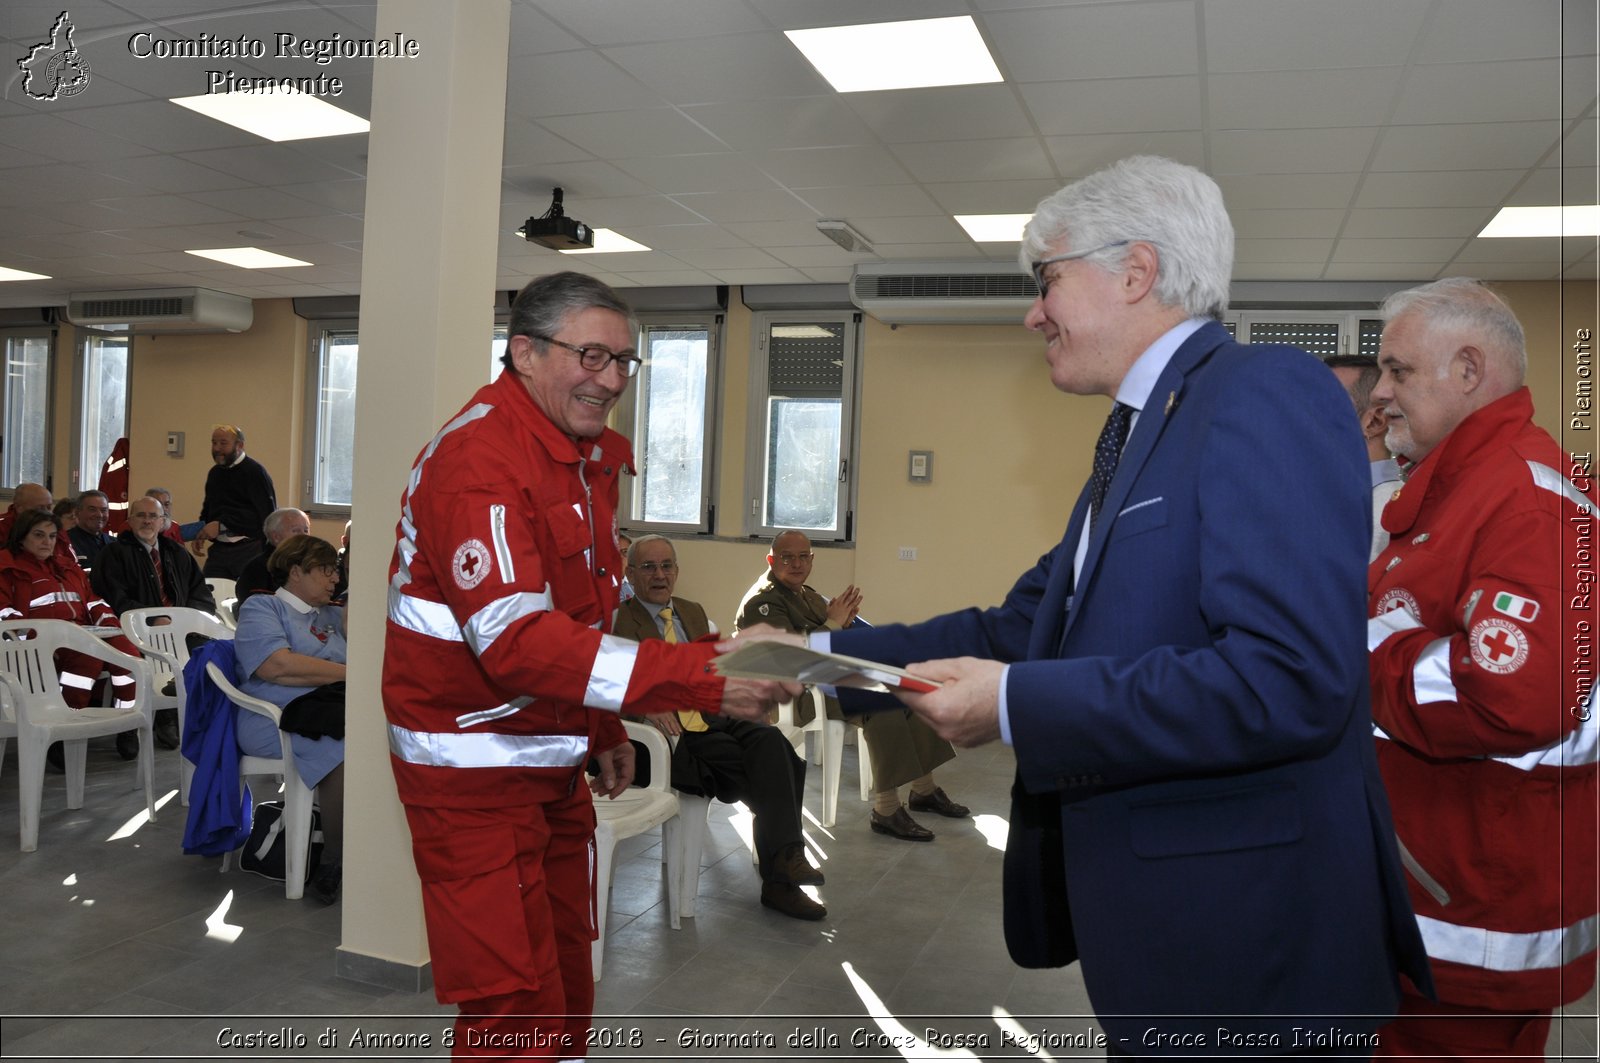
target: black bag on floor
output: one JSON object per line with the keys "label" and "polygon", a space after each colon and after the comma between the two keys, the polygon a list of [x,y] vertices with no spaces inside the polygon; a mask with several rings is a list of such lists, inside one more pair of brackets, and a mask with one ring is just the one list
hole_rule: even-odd
{"label": "black bag on floor", "polygon": [[[254,807],[249,838],[239,853],[239,866],[243,870],[280,882],[286,880],[287,827],[283,820],[284,804],[280,801],[258,803]],[[319,865],[324,845],[320,822],[320,812],[313,808],[310,829],[310,850],[306,864],[306,880],[308,883]]]}

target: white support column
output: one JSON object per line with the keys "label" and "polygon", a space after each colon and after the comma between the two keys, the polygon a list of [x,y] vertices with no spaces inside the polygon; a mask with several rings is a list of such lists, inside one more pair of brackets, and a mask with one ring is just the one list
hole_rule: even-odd
{"label": "white support column", "polygon": [[410,467],[421,448],[477,387],[488,381],[497,250],[509,25],[509,0],[378,0],[376,37],[404,33],[421,44],[417,59],[375,59],[365,212],[355,444],[346,762],[346,809],[343,931],[337,966],[341,975],[399,987],[411,971],[427,985],[428,948],[408,831],[390,768],[380,688],[388,573],[402,493]]}

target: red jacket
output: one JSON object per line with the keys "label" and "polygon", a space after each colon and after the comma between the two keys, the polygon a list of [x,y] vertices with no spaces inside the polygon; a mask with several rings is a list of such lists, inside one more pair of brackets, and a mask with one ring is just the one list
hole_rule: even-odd
{"label": "red jacket", "polygon": [[118,617],[92,590],[87,576],[75,561],[67,565],[57,555],[43,562],[25,552],[14,553],[0,549],[0,620],[27,619],[48,619],[65,620],[89,626],[118,626]]}
{"label": "red jacket", "polygon": [[[55,552],[56,559],[63,564],[81,569],[67,532],[62,530],[57,537]],[[14,504],[3,513],[0,513],[0,551],[4,550],[18,515]]]}
{"label": "red jacket", "polygon": [[618,476],[632,461],[627,441],[609,429],[595,440],[573,441],[542,414],[516,375],[508,371],[478,392],[419,455],[405,492],[390,580],[383,688],[393,765],[402,802],[448,808],[500,807],[563,797],[577,787],[590,750],[607,750],[627,741],[617,712],[661,711],[664,707],[716,711],[724,682],[706,672],[711,645],[638,644],[607,634],[618,602],[622,565],[615,542]]}
{"label": "red jacket", "polygon": [[1572,458],[1531,421],[1532,401],[1524,388],[1468,416],[1415,470],[1382,515],[1392,543],[1369,568],[1369,645],[1377,750],[1400,841],[1413,859],[1408,884],[1443,1002],[1503,1010],[1544,1009],[1582,997],[1594,980],[1596,946],[1596,727],[1591,701],[1600,621],[1593,599],[1596,523],[1590,465]]}

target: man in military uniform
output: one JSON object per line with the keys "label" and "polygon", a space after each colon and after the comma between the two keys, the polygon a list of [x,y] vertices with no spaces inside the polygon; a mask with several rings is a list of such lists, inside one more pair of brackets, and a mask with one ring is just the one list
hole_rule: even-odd
{"label": "man in military uniform", "polygon": [[[874,792],[871,829],[907,841],[932,841],[935,833],[913,820],[899,799],[898,787],[910,784],[910,810],[966,819],[971,810],[951,800],[933,779],[933,769],[955,757],[953,747],[906,709],[871,712],[860,719],[872,771]],[[807,535],[791,530],[778,534],[767,557],[769,571],[756,581],[741,600],[735,627],[736,632],[756,624],[767,624],[804,635],[819,629],[839,630],[855,623],[863,593],[852,584],[830,601],[806,584],[815,558]],[[829,697],[826,710],[832,719],[841,716],[837,702]],[[807,704],[803,698],[797,705],[797,712]]]}

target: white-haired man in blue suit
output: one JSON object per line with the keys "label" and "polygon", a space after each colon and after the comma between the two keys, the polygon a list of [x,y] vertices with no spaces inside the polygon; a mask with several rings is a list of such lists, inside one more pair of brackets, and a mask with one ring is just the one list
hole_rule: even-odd
{"label": "white-haired man in blue suit", "polygon": [[813,644],[906,666],[945,683],[937,692],[905,699],[946,738],[965,747],[1002,739],[1018,760],[1004,878],[1006,940],[1021,966],[1062,966],[1077,959],[1113,1055],[1282,1056],[1306,1052],[1370,1053],[1376,1027],[1395,1009],[1399,971],[1426,987],[1430,978],[1406,893],[1373,750],[1365,646],[1365,573],[1371,529],[1367,458],[1345,395],[1331,371],[1295,347],[1236,344],[1217,320],[1228,301],[1234,235],[1217,185],[1202,172],[1166,159],[1136,156],[1081,179],[1041,202],[1025,233],[1022,256],[1040,284],[1025,324],[1044,336],[1051,383],[1062,391],[1114,400],[1064,537],[1018,580],[1000,607],[964,610],[914,625],[812,635]]}

